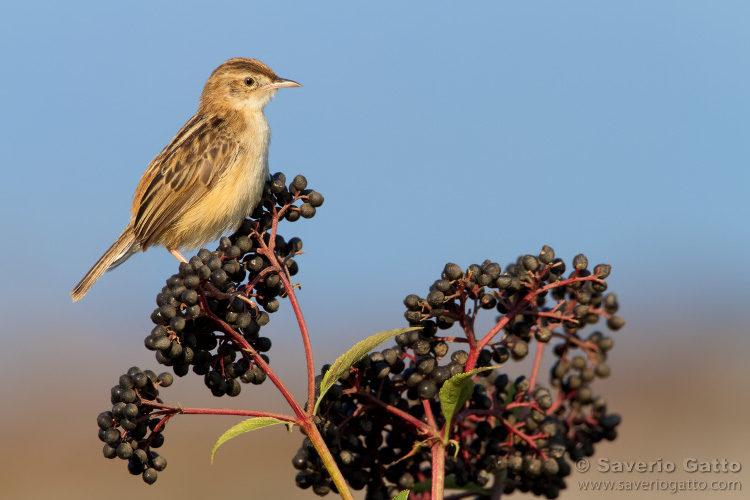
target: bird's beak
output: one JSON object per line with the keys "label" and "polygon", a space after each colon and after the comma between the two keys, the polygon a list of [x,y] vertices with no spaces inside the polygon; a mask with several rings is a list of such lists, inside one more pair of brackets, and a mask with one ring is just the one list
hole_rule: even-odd
{"label": "bird's beak", "polygon": [[271,85],[271,87],[276,89],[280,88],[297,87],[303,87],[298,83],[291,80],[281,78],[277,78]]}

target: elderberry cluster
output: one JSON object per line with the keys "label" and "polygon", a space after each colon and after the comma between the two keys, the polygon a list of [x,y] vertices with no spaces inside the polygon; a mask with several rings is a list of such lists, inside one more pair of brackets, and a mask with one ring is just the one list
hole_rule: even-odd
{"label": "elderberry cluster", "polygon": [[99,429],[98,438],[104,442],[103,453],[104,457],[110,459],[119,458],[128,462],[127,469],[132,475],[141,475],[146,484],[153,484],[156,480],[159,472],[166,468],[167,460],[152,449],[161,447],[164,442],[162,419],[152,414],[156,408],[148,403],[161,403],[158,389],[168,387],[173,383],[173,376],[167,372],[157,376],[152,370],[141,371],[138,367],[133,367],[119,377],[119,383],[112,388],[111,395],[112,409],[99,414],[97,418]]}
{"label": "elderberry cluster", "polygon": [[[571,272],[565,277],[566,264],[546,245],[540,254],[522,256],[503,270],[499,264],[489,261],[463,268],[449,262],[424,298],[413,293],[404,300],[407,322],[422,329],[398,335],[395,346],[369,354],[350,368],[326,394],[320,406],[318,428],[352,489],[367,489],[366,500],[391,499],[398,490],[422,491],[431,477],[431,449],[410,419],[431,423],[440,431],[446,422],[440,403],[440,390],[451,377],[478,368],[520,360],[556,339],[561,341],[551,349],[557,358],[548,387],[541,385],[535,374],[510,381],[508,375],[491,369],[476,373],[471,397],[455,417],[449,433],[452,444],[447,451],[445,461],[446,487],[461,489],[472,483],[473,487],[486,488],[487,494],[477,493],[476,498],[488,497],[490,485],[499,481],[506,493],[521,490],[556,499],[570,470],[570,461],[594,454],[594,444],[603,439],[614,440],[620,416],[608,414],[605,399],[595,396],[590,386],[594,379],[608,376],[607,354],[613,347],[612,339],[598,330],[583,338],[581,330],[605,317],[609,330],[619,330],[625,322],[615,314],[618,308],[616,295],[606,294],[610,265],[598,265],[590,272],[585,255],[575,256]],[[297,470],[296,484],[322,495],[335,489],[310,441],[306,440],[292,461]],[[475,332],[475,318],[481,310],[495,310],[500,313],[491,332]],[[456,326],[464,333],[441,333]]]}
{"label": "elderberry cluster", "polygon": [[[260,335],[261,328],[269,322],[271,314],[279,310],[279,297],[284,297],[286,292],[280,273],[294,276],[298,271],[298,265],[292,257],[302,250],[302,241],[298,238],[285,239],[271,231],[281,217],[290,221],[313,217],[324,200],[321,194],[307,188],[307,180],[300,174],[287,186],[284,173],[275,173],[265,185],[263,202],[231,237],[222,237],[217,251],[202,249],[186,263],[180,263],[179,272],[170,277],[156,299],[157,307],[150,317],[156,326],[144,342],[147,348],[156,352],[156,359],[160,364],[172,367],[176,375],[183,376],[190,371],[203,376],[205,384],[215,396],[237,396],[241,391],[241,383],[260,384],[266,380],[266,373],[248,356],[241,356],[242,347],[237,344],[237,338],[227,334],[221,322],[244,339],[268,363],[267,353],[272,345],[271,339]],[[267,256],[270,250],[283,265],[283,270],[273,264]]]}
{"label": "elderberry cluster", "polygon": [[[287,294],[283,280],[298,273],[298,265],[292,258],[302,250],[302,241],[298,238],[285,239],[275,231],[280,220],[294,221],[313,217],[325,199],[321,194],[308,188],[305,177],[298,175],[287,185],[284,173],[275,173],[266,184],[261,203],[233,235],[221,238],[217,251],[202,249],[187,262],[180,263],[179,272],[169,277],[156,299],[157,307],[150,317],[155,326],[144,340],[146,348],[154,352],[159,364],[171,367],[176,375],[185,377],[190,371],[203,376],[205,384],[215,396],[237,396],[241,390],[241,383],[262,384],[268,376],[258,364],[257,355],[266,365],[270,361],[267,354],[273,344],[269,338],[260,336],[261,327],[269,323],[271,314],[279,309],[279,299]],[[157,376],[151,371],[141,371],[134,367],[121,377],[119,385],[112,389],[113,409],[98,415],[99,438],[105,442],[104,455],[108,458],[119,457],[128,461],[128,470],[133,474],[142,474],[144,481],[152,485],[158,473],[166,467],[166,461],[152,450],[163,443],[162,429],[167,419],[183,410],[178,407],[168,407],[160,401],[158,388],[170,386],[174,378],[168,372]],[[161,418],[154,418],[154,410]]]}

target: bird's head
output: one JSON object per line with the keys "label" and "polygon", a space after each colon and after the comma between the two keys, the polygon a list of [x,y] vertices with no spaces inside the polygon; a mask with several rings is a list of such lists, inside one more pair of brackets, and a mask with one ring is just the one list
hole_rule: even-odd
{"label": "bird's head", "polygon": [[270,68],[258,60],[246,58],[232,58],[221,64],[211,75],[205,85],[201,98],[201,108],[242,110],[260,112],[273,97],[279,88],[294,87],[301,87],[301,85],[293,81],[278,77]]}

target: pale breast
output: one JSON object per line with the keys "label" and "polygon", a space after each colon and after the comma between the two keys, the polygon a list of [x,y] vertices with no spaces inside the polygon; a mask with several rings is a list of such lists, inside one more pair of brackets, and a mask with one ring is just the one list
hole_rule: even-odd
{"label": "pale breast", "polygon": [[235,231],[260,201],[265,183],[269,175],[268,160],[268,146],[270,138],[270,131],[264,116],[261,123],[256,123],[241,140],[241,146],[235,163],[213,187],[179,218],[165,236],[163,244],[170,248],[176,246],[185,250],[193,250],[219,238],[223,234]]}

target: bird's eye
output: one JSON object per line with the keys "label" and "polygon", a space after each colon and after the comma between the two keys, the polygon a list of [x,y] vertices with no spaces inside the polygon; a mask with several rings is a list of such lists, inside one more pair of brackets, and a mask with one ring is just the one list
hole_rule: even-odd
{"label": "bird's eye", "polygon": [[248,86],[253,86],[255,82],[256,81],[252,78],[249,77],[245,79],[244,83]]}

